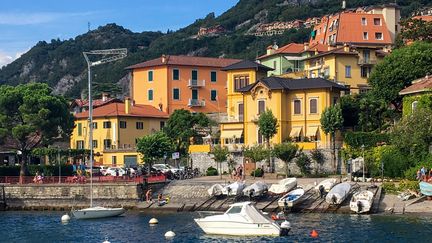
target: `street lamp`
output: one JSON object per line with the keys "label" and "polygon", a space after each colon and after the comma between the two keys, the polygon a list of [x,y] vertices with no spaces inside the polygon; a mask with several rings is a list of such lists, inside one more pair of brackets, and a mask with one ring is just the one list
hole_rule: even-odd
{"label": "street lamp", "polygon": [[363,164],[362,162],[363,166],[363,177],[362,181],[365,182],[365,162],[364,153],[364,149],[365,147],[363,143],[361,146],[362,152],[362,156]]}
{"label": "street lamp", "polygon": [[[122,59],[127,56],[127,48],[122,48],[120,49],[94,50],[87,52],[83,52],[86,61],[88,66],[88,95],[89,117],[88,119],[89,123],[89,134],[90,164],[90,181],[92,182],[93,162],[93,111],[91,81],[91,67],[103,64]],[[94,56],[97,55],[103,57],[99,60],[95,61],[91,61],[89,56]],[[90,203],[92,206],[93,197],[92,193],[90,193]],[[92,183],[90,183],[91,185],[90,191],[92,192]]]}

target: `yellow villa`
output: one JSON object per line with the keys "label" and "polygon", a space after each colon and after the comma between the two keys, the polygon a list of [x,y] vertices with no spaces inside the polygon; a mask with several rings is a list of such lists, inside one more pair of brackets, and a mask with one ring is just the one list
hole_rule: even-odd
{"label": "yellow villa", "polygon": [[[136,151],[136,145],[137,139],[160,130],[165,124],[168,114],[149,105],[141,105],[133,104],[129,98],[125,98],[125,102],[112,102],[98,107],[93,110],[93,146],[95,154],[95,163],[100,165],[119,166],[129,166],[141,163],[141,159]],[[88,126],[88,110],[80,113],[75,114],[75,126],[70,141],[70,147],[73,149],[89,149]]]}
{"label": "yellow villa", "polygon": [[221,124],[221,144],[228,147],[230,151],[234,152],[244,146],[250,146],[256,144],[261,144],[265,142],[263,136],[259,134],[257,122],[259,115],[267,109],[272,111],[278,122],[278,132],[271,140],[272,145],[286,141],[298,142],[303,149],[326,148],[330,148],[330,136],[328,136],[322,131],[320,123],[321,114],[325,108],[335,104],[339,101],[341,91],[347,91],[346,87],[322,78],[290,79],[275,77],[266,77],[252,84],[237,90],[242,93],[244,108],[244,117],[243,122],[226,122]]}

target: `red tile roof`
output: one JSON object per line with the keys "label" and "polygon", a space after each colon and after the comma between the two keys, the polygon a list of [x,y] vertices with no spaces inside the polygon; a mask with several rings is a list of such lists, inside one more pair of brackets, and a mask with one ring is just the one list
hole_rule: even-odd
{"label": "red tile roof", "polygon": [[[262,56],[258,57],[258,59],[260,59],[278,54],[299,54],[304,51],[304,44],[292,43],[290,43],[286,45],[279,48],[273,53],[268,55],[266,54]],[[268,46],[271,47],[273,46]],[[268,47],[267,49],[269,49]]]}
{"label": "red tile roof", "polygon": [[426,77],[413,81],[411,86],[409,86],[399,92],[400,95],[405,95],[409,94],[425,92],[427,91],[431,92],[432,90],[432,76],[426,76]]}
{"label": "red tile roof", "polygon": [[358,55],[358,52],[350,48],[349,51],[347,51],[343,48],[346,48],[342,46],[342,47],[335,48],[331,50],[319,53],[320,54],[314,55],[303,60],[308,60],[313,59],[324,56],[329,55],[335,54],[344,55]]}
{"label": "red tile roof", "polygon": [[[168,114],[155,108],[155,107],[148,105],[140,105],[136,104],[131,106],[131,110],[129,114],[125,114],[125,104],[121,102],[114,102],[95,108],[93,111],[93,117],[116,117],[120,116],[127,117],[140,117],[163,118],[168,118],[169,116]],[[88,118],[88,111],[84,111],[75,115],[76,118]]]}
{"label": "red tile roof", "polygon": [[423,16],[414,16],[413,19],[421,19],[421,20],[429,22],[432,21],[432,15],[427,15]]}
{"label": "red tile roof", "polygon": [[328,51],[328,47],[329,47],[328,45],[320,44],[321,43],[317,43],[315,44],[314,44],[308,47],[308,49],[303,51],[304,52],[308,51],[311,52],[315,52],[316,49],[319,52],[324,52]]}
{"label": "red tile roof", "polygon": [[[97,99],[93,100],[93,107],[95,108],[102,105],[116,101],[120,101],[119,99],[115,98],[108,98],[104,101],[103,99]],[[88,107],[88,100],[80,99],[76,99],[72,102],[71,106],[73,106],[75,104],[79,107]]]}
{"label": "red tile roof", "polygon": [[139,63],[125,68],[128,69],[132,69],[150,67],[168,65],[191,66],[214,67],[218,67],[222,68],[241,61],[240,59],[215,58],[206,57],[186,56],[182,56],[166,55],[163,63],[162,61],[163,57],[156,58],[145,62]]}

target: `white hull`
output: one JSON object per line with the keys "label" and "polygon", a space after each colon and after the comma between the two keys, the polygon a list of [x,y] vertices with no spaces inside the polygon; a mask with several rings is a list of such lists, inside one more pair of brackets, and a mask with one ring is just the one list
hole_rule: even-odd
{"label": "white hull", "polygon": [[78,219],[92,219],[103,218],[119,216],[127,211],[123,208],[112,208],[96,207],[93,207],[89,208],[79,210],[76,210],[72,211],[73,216]]}
{"label": "white hull", "polygon": [[235,182],[222,188],[222,194],[228,196],[237,196],[242,195],[243,190],[245,187],[245,183],[243,182]]}
{"label": "white hull", "polygon": [[258,236],[256,235],[265,236],[279,236],[280,232],[279,226],[275,225],[274,223],[260,224],[226,221],[204,221],[201,219],[195,219],[195,221],[202,229],[206,234],[222,235],[243,236]]}
{"label": "white hull", "polygon": [[211,196],[218,196],[222,195],[223,186],[219,184],[216,184],[212,186],[208,189],[208,194]]}
{"label": "white hull", "polygon": [[296,178],[287,178],[280,181],[276,184],[271,185],[269,192],[273,193],[274,194],[281,194],[286,193],[293,189],[293,188],[297,186],[297,182]]}
{"label": "white hull", "polygon": [[324,187],[324,191],[327,192],[329,192],[337,183],[337,179],[333,178],[329,178],[331,179],[327,179],[320,182],[315,188],[316,191],[319,192],[319,187],[322,185]]}
{"label": "white hull", "polygon": [[[372,192],[368,191],[361,191],[355,194],[354,194],[352,199],[350,202],[350,209],[354,212],[359,214],[363,213],[367,213],[370,211],[372,204],[373,198],[374,196]],[[359,207],[360,204],[360,209]]]}
{"label": "white hull", "polygon": [[268,191],[268,187],[267,184],[260,181],[258,181],[251,185],[246,187],[243,191],[243,195],[246,196],[258,197],[263,195],[264,194]]}
{"label": "white hull", "polygon": [[293,207],[298,204],[298,203],[303,196],[305,192],[304,189],[300,188],[298,189],[296,189],[288,193],[278,200],[278,203],[279,207],[283,208],[287,207],[289,208]]}
{"label": "white hull", "polygon": [[333,187],[330,191],[326,196],[326,199],[325,199],[327,203],[337,205],[342,203],[346,198],[351,188],[351,185],[348,183],[344,182]]}

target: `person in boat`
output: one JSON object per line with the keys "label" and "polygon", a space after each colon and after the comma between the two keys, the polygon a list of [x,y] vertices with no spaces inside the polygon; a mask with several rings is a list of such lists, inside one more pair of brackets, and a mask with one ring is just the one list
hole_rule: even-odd
{"label": "person in boat", "polygon": [[148,188],[150,189],[146,192],[146,200],[149,204],[152,200],[152,188]]}

